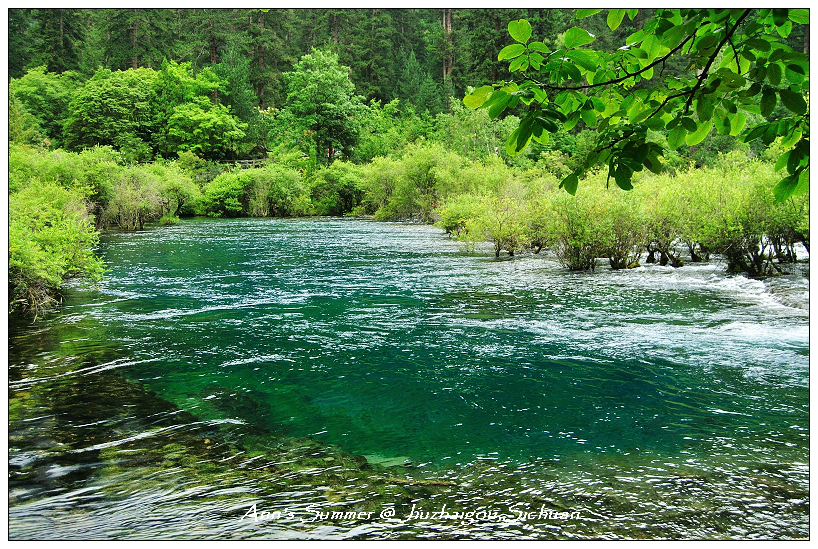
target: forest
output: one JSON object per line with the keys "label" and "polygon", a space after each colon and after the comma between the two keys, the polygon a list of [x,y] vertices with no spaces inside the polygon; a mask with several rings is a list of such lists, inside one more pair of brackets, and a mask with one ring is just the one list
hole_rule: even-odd
{"label": "forest", "polygon": [[[807,10],[609,10],[588,15],[565,9],[31,9],[9,9],[9,310],[43,311],[58,300],[63,282],[78,275],[91,282],[104,277],[104,266],[93,252],[101,230],[141,230],[153,224],[175,224],[184,216],[245,217],[356,216],[435,223],[466,247],[489,241],[496,255],[551,251],[566,269],[629,268],[644,261],[677,267],[723,255],[727,269],[757,277],[783,272],[801,244],[809,251],[809,30]],[[649,95],[658,80],[677,82],[686,116],[673,116],[669,94],[663,102]],[[615,53],[641,32],[641,46],[631,60],[616,58],[626,77],[599,70],[613,62],[594,51]],[[602,81],[621,84],[614,102]],[[546,66],[554,52],[563,52],[559,66]],[[623,118],[630,124],[623,134],[617,125]],[[628,73],[627,61],[641,67]]]}

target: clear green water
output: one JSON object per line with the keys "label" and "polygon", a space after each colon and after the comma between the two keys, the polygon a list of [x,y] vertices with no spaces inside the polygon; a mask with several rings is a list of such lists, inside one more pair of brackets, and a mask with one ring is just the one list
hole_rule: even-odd
{"label": "clear green water", "polygon": [[[624,272],[566,273],[548,256],[523,256],[508,260],[465,253],[434,227],[353,220],[199,220],[139,233],[105,235],[100,250],[112,272],[98,291],[72,290],[62,311],[34,325],[16,321],[10,328],[10,530],[12,538],[225,538],[336,539],[438,538],[442,539],[559,538],[787,538],[808,536],[808,270],[804,262],[791,275],[766,283],[727,275],[718,263],[676,269],[652,267]],[[412,515],[412,507],[426,511],[486,512],[482,519]],[[257,523],[239,520],[255,502],[258,510],[283,514]],[[354,519],[315,515],[316,510],[372,512]],[[539,514],[542,509],[577,514],[567,519]]]}

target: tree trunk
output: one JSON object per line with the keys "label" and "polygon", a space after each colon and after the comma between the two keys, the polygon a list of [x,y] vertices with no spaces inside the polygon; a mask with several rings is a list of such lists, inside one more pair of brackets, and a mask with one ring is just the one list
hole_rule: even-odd
{"label": "tree trunk", "polygon": [[332,32],[333,38],[333,42],[336,46],[338,43],[338,12],[334,10],[333,11],[333,27]]}
{"label": "tree trunk", "polygon": [[[217,53],[216,42],[214,32],[214,24],[211,18],[210,24],[209,43],[210,55],[210,59],[211,65],[216,65],[217,60],[216,53]],[[217,105],[218,99],[218,90],[214,89],[211,95],[212,103]]]}
{"label": "tree trunk", "polygon": [[138,34],[138,25],[139,21],[138,17],[139,9],[134,9],[135,16],[133,24],[132,37],[132,68],[137,70],[138,66],[138,56],[137,52]]}
{"label": "tree trunk", "polygon": [[63,10],[61,9],[58,10],[59,16],[59,41],[60,53],[64,48],[64,31]]}
{"label": "tree trunk", "polygon": [[452,35],[452,30],[451,9],[443,9],[443,21],[444,43],[444,51],[442,56],[443,70],[443,81],[444,83],[451,73],[453,64],[452,53],[453,46]]}
{"label": "tree trunk", "polygon": [[[258,22],[259,20],[260,39],[257,50],[258,54],[258,59],[259,73],[263,76],[265,65],[263,37],[264,35],[264,15],[263,13],[259,15]],[[257,86],[257,96],[260,107],[265,105],[264,95],[265,89],[265,81],[262,77]]]}
{"label": "tree trunk", "polygon": [[807,25],[804,25],[804,48],[803,50],[806,55],[809,55],[809,24],[805,24]]}

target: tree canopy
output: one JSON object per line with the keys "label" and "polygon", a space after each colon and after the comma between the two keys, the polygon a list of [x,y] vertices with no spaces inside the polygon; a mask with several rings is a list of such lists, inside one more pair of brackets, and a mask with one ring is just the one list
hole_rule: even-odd
{"label": "tree canopy", "polygon": [[361,114],[363,106],[362,98],[354,94],[355,86],[349,78],[349,68],[339,64],[337,55],[329,51],[315,50],[311,53],[304,55],[291,71],[284,75],[287,82],[287,96],[288,104],[284,115],[291,118],[294,126],[303,130],[298,140],[311,144],[315,151],[317,158],[326,158],[331,161],[336,150],[348,157],[356,141],[359,129],[355,116]]}
{"label": "tree canopy", "polygon": [[[497,60],[506,61],[513,78],[477,88],[463,100],[468,107],[488,109],[491,118],[497,118],[510,108],[524,110],[519,126],[507,137],[506,152],[517,155],[533,141],[546,144],[552,132],[582,124],[597,131],[596,145],[579,167],[563,178],[560,186],[573,195],[586,170],[597,165],[607,166],[608,180],[629,191],[633,174],[646,168],[658,174],[662,168],[661,158],[666,150],[699,144],[715,129],[719,134],[739,136],[747,143],[759,139],[767,146],[780,138],[784,150],[775,166],[787,174],[773,190],[778,201],[807,192],[809,181],[809,56],[784,42],[795,26],[809,24],[807,9],[659,9],[653,18],[625,39],[624,45],[612,51],[592,49],[596,36],[578,25],[568,29],[555,49],[532,37],[532,26],[525,18],[508,22],[508,33],[514,42],[500,49]],[[639,14],[635,9],[609,9],[604,16],[608,27],[615,31],[627,17],[632,20]],[[667,131],[667,146],[650,138],[650,129]],[[578,19],[600,17],[600,9],[577,9]],[[680,59],[685,71],[667,71],[669,64]]]}

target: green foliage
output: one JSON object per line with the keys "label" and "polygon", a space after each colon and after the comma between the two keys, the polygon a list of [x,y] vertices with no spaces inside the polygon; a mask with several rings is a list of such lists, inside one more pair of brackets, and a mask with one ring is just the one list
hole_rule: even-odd
{"label": "green foliage", "polygon": [[156,78],[156,71],[146,68],[113,72],[106,69],[101,69],[75,93],[70,103],[64,129],[65,144],[69,149],[78,150],[99,145],[120,145],[123,138],[137,138],[145,143],[151,143],[155,129],[156,107],[156,96],[154,87]]}
{"label": "green foliage", "polygon": [[[580,167],[564,178],[561,186],[573,195],[579,178],[593,165],[607,166],[609,179],[629,191],[633,174],[644,169],[659,173],[664,147],[648,139],[648,130],[667,130],[669,149],[700,144],[714,128],[721,135],[741,136],[748,143],[758,139],[769,145],[779,136],[785,138],[788,157],[780,160],[788,175],[774,188],[777,200],[807,192],[809,168],[808,116],[809,56],[795,50],[785,41],[795,26],[803,24],[805,10],[769,9],[662,9],[639,30],[627,37],[625,46],[612,51],[589,49],[596,37],[579,26],[568,29],[556,50],[532,38],[531,25],[524,19],[509,22],[508,31],[515,43],[501,49],[497,59],[509,61],[509,71],[520,75],[515,81],[479,87],[463,100],[469,108],[486,108],[493,119],[518,106],[525,111],[518,127],[509,136],[505,146],[509,154],[518,154],[533,141],[541,142],[561,127],[572,128],[580,122],[598,132],[597,144]],[[654,74],[669,62],[683,56],[691,71],[654,81]],[[620,25],[626,15],[633,20],[636,10],[610,10],[606,20],[612,31]],[[748,113],[770,118],[779,99],[786,112],[745,129]]]}
{"label": "green foliage", "polygon": [[8,132],[9,142],[24,145],[36,145],[43,144],[43,133],[38,120],[30,113],[19,99],[13,94],[9,93],[8,116]]}
{"label": "green foliage", "polygon": [[499,257],[502,250],[507,251],[511,256],[530,242],[527,220],[527,199],[525,186],[517,185],[510,185],[502,190],[500,194],[489,194],[481,196],[477,199],[472,217],[466,220],[465,227],[466,239],[474,241],[490,241],[494,246],[495,257]]}
{"label": "green foliage", "polygon": [[437,114],[443,110],[442,94],[440,87],[420,64],[413,49],[408,54],[403,56],[403,66],[400,77],[396,85],[396,95],[400,100],[412,105],[421,113]]}
{"label": "green foliage", "polygon": [[416,143],[408,146],[398,160],[377,159],[365,170],[362,184],[365,194],[364,207],[366,212],[374,212],[376,219],[389,220],[417,218],[424,222],[431,222],[434,211],[439,205],[442,199],[457,193],[457,180],[444,173],[459,170],[464,164],[464,159],[458,155],[435,143]]}
{"label": "green foliage", "polygon": [[470,220],[479,216],[481,209],[480,197],[470,193],[465,193],[453,197],[446,201],[438,210],[439,219],[435,224],[456,239],[461,240],[468,240],[469,233],[467,230],[467,224]]}
{"label": "green foliage", "polygon": [[562,193],[552,193],[542,204],[542,209],[538,212],[542,217],[537,223],[544,228],[544,240],[547,247],[552,250],[561,264],[568,269],[576,271],[594,270],[596,266],[596,258],[605,256],[608,251],[608,223],[600,223],[601,213],[597,206],[600,194],[594,189],[587,189],[573,197]]}
{"label": "green foliage", "polygon": [[251,85],[250,79],[251,75],[250,64],[246,50],[240,45],[238,37],[232,37],[228,42],[220,64],[216,66],[215,71],[224,83],[224,91],[222,101],[229,107],[231,112],[241,123],[245,124],[245,139],[237,148],[237,152],[241,155],[248,153],[260,146],[261,128],[259,121],[258,99]]}
{"label": "green foliage", "polygon": [[245,136],[247,125],[233,117],[226,106],[212,103],[209,99],[202,97],[195,97],[190,101],[176,107],[167,124],[167,151],[174,153],[189,151],[203,158],[223,158],[238,151]]}
{"label": "green foliage", "polygon": [[56,301],[55,297],[66,279],[83,276],[91,281],[100,280],[103,270],[103,264],[93,253],[92,249],[97,243],[98,236],[94,229],[92,218],[87,213],[84,194],[78,189],[66,189],[53,182],[33,178],[28,180],[25,186],[9,195],[9,309],[24,308],[39,313]]}
{"label": "green foliage", "polygon": [[418,115],[411,105],[404,104],[396,99],[382,106],[376,101],[372,101],[362,112],[360,116],[360,131],[357,144],[351,159],[357,163],[366,163],[378,156],[385,156],[397,154],[407,146],[428,133],[432,123],[431,119],[424,115]]}
{"label": "green foliage", "polygon": [[356,142],[359,130],[358,117],[362,114],[363,106],[362,98],[354,94],[354,85],[349,78],[349,68],[339,64],[337,55],[328,51],[314,50],[309,54],[304,55],[291,71],[284,75],[287,85],[287,105],[281,119],[287,124],[291,124],[300,130],[299,142],[306,147],[305,152],[314,153],[316,159],[324,159],[328,165],[334,159],[336,152],[349,157]]}
{"label": "green foliage", "polygon": [[49,141],[48,145],[56,147],[61,146],[63,134],[63,121],[66,116],[71,97],[78,85],[76,77],[73,73],[58,74],[46,72],[46,67],[40,66],[29,69],[24,76],[11,80],[9,84],[10,100],[12,96],[18,100],[32,116],[36,117],[38,125],[43,129]]}
{"label": "green foliage", "polygon": [[14,191],[24,188],[31,179],[55,182],[67,189],[76,189],[88,197],[90,207],[98,222],[101,220],[101,213],[111,194],[112,180],[121,168],[119,163],[121,156],[110,147],[95,147],[79,153],[72,153],[59,149],[51,151],[35,150],[24,147],[11,146],[9,153],[9,190]]}
{"label": "green foliage", "polygon": [[153,164],[123,168],[112,174],[112,186],[109,200],[104,204],[103,225],[114,225],[127,230],[144,229],[146,223],[164,220],[165,225],[182,215],[192,215],[201,198],[201,192],[190,176],[175,164]]}
{"label": "green foliage", "polygon": [[443,144],[460,155],[473,160],[491,157],[500,155],[511,163],[515,162],[506,154],[504,144],[505,136],[508,132],[519,120],[513,115],[500,120],[492,120],[485,111],[477,111],[465,108],[455,101],[452,105],[450,112],[437,115],[435,119],[435,128],[430,137],[433,140]]}
{"label": "green foliage", "polygon": [[317,171],[313,176],[310,182],[312,204],[317,215],[342,215],[353,211],[359,204],[361,200],[361,169],[352,163],[341,161],[336,161],[329,166]]}
{"label": "green foliage", "polygon": [[257,217],[274,216],[294,216],[309,215],[312,210],[308,189],[300,173],[292,169],[281,166],[269,165],[262,168],[246,169],[233,172],[222,173],[205,185],[202,201],[202,210],[210,216],[225,217],[252,216]]}

